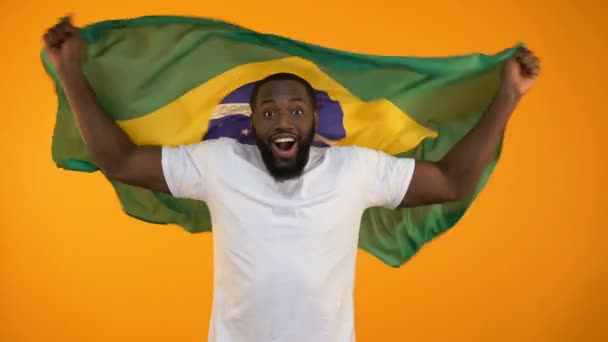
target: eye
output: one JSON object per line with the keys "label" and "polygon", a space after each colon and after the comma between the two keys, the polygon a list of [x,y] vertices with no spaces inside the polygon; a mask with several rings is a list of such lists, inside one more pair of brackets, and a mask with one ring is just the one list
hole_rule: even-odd
{"label": "eye", "polygon": [[270,118],[268,117],[272,117],[276,114],[273,111],[269,110],[263,112],[264,117]]}
{"label": "eye", "polygon": [[304,112],[300,109],[294,109],[290,112],[294,115],[302,115],[303,113]]}

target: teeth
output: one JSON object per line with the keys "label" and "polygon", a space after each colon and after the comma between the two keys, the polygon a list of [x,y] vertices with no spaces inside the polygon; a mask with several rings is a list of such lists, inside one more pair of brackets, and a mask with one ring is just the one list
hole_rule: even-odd
{"label": "teeth", "polygon": [[288,137],[282,137],[274,140],[275,143],[281,143],[290,142],[294,142],[295,140],[294,138]]}

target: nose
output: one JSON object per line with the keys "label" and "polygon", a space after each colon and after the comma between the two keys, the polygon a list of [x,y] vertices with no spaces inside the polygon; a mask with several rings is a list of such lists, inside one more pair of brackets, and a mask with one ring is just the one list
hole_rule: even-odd
{"label": "nose", "polygon": [[284,129],[289,129],[293,128],[293,123],[291,119],[291,116],[285,111],[279,111],[281,112],[277,115],[276,126],[277,128]]}

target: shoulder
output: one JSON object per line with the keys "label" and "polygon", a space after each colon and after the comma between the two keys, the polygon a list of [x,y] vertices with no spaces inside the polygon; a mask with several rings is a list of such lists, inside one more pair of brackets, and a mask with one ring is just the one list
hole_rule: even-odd
{"label": "shoulder", "polygon": [[163,163],[172,164],[181,164],[186,163],[205,164],[211,161],[220,160],[235,154],[239,144],[233,139],[225,138],[206,140],[194,143],[175,146],[163,146],[162,151],[162,155]]}
{"label": "shoulder", "polygon": [[212,154],[225,153],[231,150],[237,149],[239,144],[233,138],[221,138],[206,140],[178,147],[176,148],[183,148],[187,149],[190,153],[198,155],[205,154]]}
{"label": "shoulder", "polygon": [[335,172],[342,172],[353,175],[367,170],[374,169],[377,163],[372,156],[377,153],[373,150],[353,145],[345,146],[317,147],[311,148],[311,156],[309,166],[311,169],[318,165],[324,165],[324,169],[327,168]]}
{"label": "shoulder", "polygon": [[368,148],[354,145],[350,145],[348,146],[336,146],[327,148],[327,154],[332,157],[340,160],[346,162],[363,163],[368,162],[373,159],[377,159],[383,155],[383,152]]}
{"label": "shoulder", "polygon": [[208,140],[204,140],[195,144],[195,145],[200,146],[204,148],[216,150],[220,150],[233,149],[240,145],[241,145],[236,139],[225,137],[222,137]]}
{"label": "shoulder", "polygon": [[351,146],[330,147],[327,153],[332,156],[332,159],[337,160],[351,169],[355,169],[372,174],[376,174],[380,172],[388,172],[397,169],[412,169],[415,163],[415,159],[408,157],[397,156],[391,155],[383,151],[365,147],[351,145]]}

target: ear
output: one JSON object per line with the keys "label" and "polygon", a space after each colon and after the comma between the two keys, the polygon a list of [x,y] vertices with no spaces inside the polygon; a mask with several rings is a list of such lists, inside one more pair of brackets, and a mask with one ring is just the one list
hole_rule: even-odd
{"label": "ear", "polygon": [[315,127],[318,127],[319,123],[319,111],[316,109],[314,113],[314,121]]}

